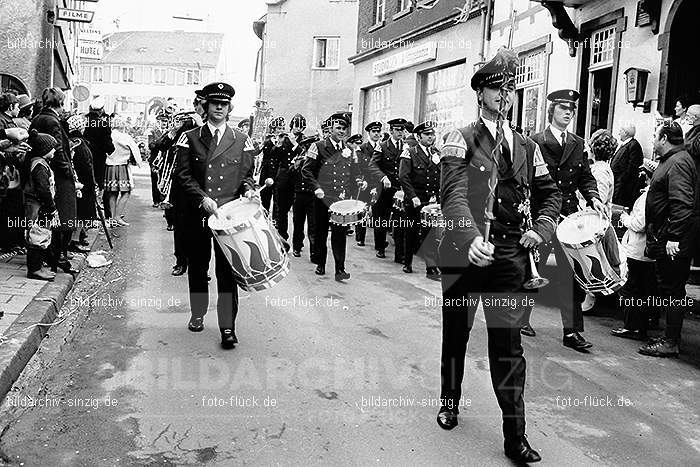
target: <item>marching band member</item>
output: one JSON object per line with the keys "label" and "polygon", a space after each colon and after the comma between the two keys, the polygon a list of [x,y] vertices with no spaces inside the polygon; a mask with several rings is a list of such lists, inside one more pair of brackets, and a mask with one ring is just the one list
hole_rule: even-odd
{"label": "marching band member", "polygon": [[[324,275],[327,256],[327,240],[330,220],[328,210],[330,205],[336,201],[350,197],[355,186],[357,171],[357,164],[353,163],[351,151],[343,146],[349,122],[343,113],[336,113],[330,117],[330,130],[331,136],[322,141],[312,144],[307,152],[306,157],[302,170],[302,176],[308,184],[314,187],[314,210],[315,222],[314,245],[312,253],[312,260],[317,266],[315,273],[319,275]],[[335,265],[335,281],[347,280],[351,275],[345,271],[345,258],[347,227],[338,225],[330,225],[331,235],[331,244]]]}
{"label": "marching band member", "polygon": [[[518,60],[513,52],[503,49],[472,76],[471,87],[476,91],[482,115],[479,120],[445,135],[441,158],[441,204],[446,226],[440,245],[443,299],[442,313],[443,317],[441,375],[441,408],[436,419],[440,427],[449,430],[457,426],[466,348],[478,303],[482,299],[488,334],[488,354],[492,383],[503,417],[504,448],[506,456],[519,462],[538,462],[540,455],[531,448],[525,436],[525,417],[523,395],[526,374],[520,330],[523,313],[522,299],[523,285],[528,275],[528,250],[553,235],[561,200],[560,193],[551,177],[537,145],[531,140],[512,130],[507,121],[503,123],[503,139],[499,161],[492,160],[492,152],[496,143],[499,108],[503,100],[503,116],[507,114],[514,100],[515,78]],[[490,238],[483,238],[485,223],[485,206],[489,195],[491,170],[496,170],[498,181],[495,194]],[[532,203],[532,228],[526,228],[530,204]]]}
{"label": "marching band member", "polygon": [[[403,149],[403,142],[405,119],[399,118],[388,121],[391,133],[390,137],[379,145],[379,149],[374,151],[367,169],[374,179],[380,180],[379,195],[377,201],[374,205],[372,215],[375,223],[374,232],[376,256],[380,258],[386,258],[385,250],[388,245],[386,238],[388,223],[389,225],[393,203],[393,196],[400,187],[398,176],[399,157]],[[396,234],[394,238],[395,246],[395,262],[401,262],[403,245]]]}
{"label": "marching band member", "polygon": [[[227,83],[215,82],[204,87],[202,93],[207,102],[203,105],[207,115],[207,122],[201,127],[185,132],[177,142],[177,178],[183,191],[189,238],[187,252],[189,266],[188,275],[191,315],[187,328],[193,332],[202,332],[209,301],[207,273],[211,256],[212,234],[207,225],[207,218],[211,215],[218,215],[218,207],[244,194],[248,198],[253,198],[255,187],[253,177],[255,150],[251,139],[240,131],[231,129],[226,122],[232,109],[231,100],[235,93],[234,88]],[[215,267],[218,295],[217,306],[218,322],[221,333],[221,346],[226,349],[232,349],[238,342],[235,332],[235,321],[238,310],[238,294],[232,268],[218,243],[214,241]]]}
{"label": "marching band member", "polygon": [[[363,190],[358,199],[370,205],[372,196],[376,196],[377,189],[375,181],[371,179],[369,164],[375,150],[380,150],[383,123],[379,122],[372,122],[365,127],[365,130],[368,134],[369,140],[361,144],[357,153],[358,161],[358,168],[361,178],[372,186],[372,190]],[[362,223],[355,226],[357,246],[364,246],[366,235],[366,223]]]}
{"label": "marching band member", "polygon": [[[279,167],[279,161],[276,157],[276,152],[275,150],[277,137],[275,135],[279,132],[280,128],[284,128],[285,123],[283,117],[278,117],[270,121],[268,131],[272,136],[264,142],[262,150],[262,159],[259,180],[259,184],[263,187],[260,192],[261,201],[264,208],[269,211],[274,192],[274,178]],[[276,210],[277,200],[275,199],[273,210]],[[274,211],[272,214],[274,220]]]}
{"label": "marching band member", "polygon": [[306,155],[306,151],[309,145],[319,140],[319,136],[315,135],[306,139],[310,142],[301,143],[301,153],[296,156],[293,162],[294,169],[298,174],[295,181],[294,191],[293,212],[293,239],[292,241],[293,255],[300,258],[303,247],[304,237],[304,226],[308,221],[308,231],[310,260],[313,261],[315,223],[314,218],[314,188],[312,184],[303,177],[302,170]]}
{"label": "marching band member", "polygon": [[[561,216],[565,217],[579,210],[576,190],[580,192],[589,206],[606,215],[606,208],[600,199],[597,189],[597,183],[591,172],[588,157],[584,149],[584,139],[566,130],[574,115],[579,95],[578,91],[565,89],[550,93],[547,97],[551,102],[548,110],[549,126],[542,132],[531,137],[539,146],[549,171],[562,193]],[[583,313],[581,304],[586,295],[575,280],[567,258],[558,240],[554,238],[551,243],[544,245],[540,250],[541,262],[545,263],[553,248],[556,259],[556,277],[564,279],[556,295],[564,300],[560,308],[563,327],[563,345],[578,351],[584,351],[593,346],[580,333],[584,331]],[[524,335],[534,336],[534,331],[529,324],[530,308],[522,331]]]}
{"label": "marching band member", "polygon": [[274,150],[275,154],[275,158],[278,162],[279,167],[274,180],[275,194],[275,204],[277,204],[277,209],[275,209],[275,224],[278,232],[284,240],[288,240],[289,236],[288,231],[288,222],[289,212],[293,205],[296,178],[300,174],[294,169],[293,160],[303,153],[303,149],[300,143],[304,137],[303,131],[306,129],[306,119],[300,114],[296,114],[290,121],[289,127],[292,134],[292,139],[285,134],[279,136],[280,140]]}
{"label": "marching band member", "polygon": [[439,271],[437,267],[437,239],[435,235],[436,229],[431,226],[422,227],[420,223],[421,206],[439,201],[440,179],[439,152],[434,146],[436,135],[434,122],[428,121],[415,127],[414,132],[419,138],[418,144],[413,147],[406,147],[400,155],[399,177],[405,196],[406,216],[410,223],[407,227],[404,250],[405,258],[403,272],[412,273],[412,261],[414,253],[420,251],[426,263],[426,277],[432,280],[439,280]]}

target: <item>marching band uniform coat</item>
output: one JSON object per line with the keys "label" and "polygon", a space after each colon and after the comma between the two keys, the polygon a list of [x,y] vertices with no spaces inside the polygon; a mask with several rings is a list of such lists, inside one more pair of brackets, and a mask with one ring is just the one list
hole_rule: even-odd
{"label": "marching band uniform coat", "polygon": [[[208,124],[183,133],[177,143],[176,177],[184,194],[187,225],[190,230],[186,250],[188,261],[188,277],[192,317],[202,317],[206,314],[208,305],[208,284],[207,275],[211,254],[211,232],[207,225],[207,216],[201,206],[205,196],[213,199],[219,207],[255,188],[253,178],[255,150],[251,139],[244,133],[226,126],[217,146]],[[220,328],[233,329],[238,309],[238,293],[231,266],[217,242],[214,242],[215,262],[218,295],[217,310]]]}
{"label": "marching band uniform coat", "polygon": [[[368,165],[368,170],[372,177],[377,181],[378,187],[378,197],[377,201],[373,207],[373,216],[378,224],[374,226],[375,248],[378,251],[384,251],[388,245],[386,238],[387,228],[381,224],[387,224],[390,218],[393,202],[393,196],[400,188],[400,183],[398,178],[399,158],[403,148],[403,143],[400,141],[395,142],[390,138],[380,144],[379,149],[375,149]],[[386,189],[380,181],[386,176],[389,180],[392,186]],[[395,257],[399,254],[402,247],[395,238],[396,246]]]}
{"label": "marching band uniform coat", "polygon": [[513,131],[513,148],[503,152],[498,165],[498,183],[495,194],[494,215],[489,241],[495,246],[493,263],[483,268],[469,263],[468,250],[477,236],[483,236],[486,199],[489,192],[488,184],[491,171],[496,169],[490,156],[495,144],[493,136],[481,119],[466,127],[447,133],[441,153],[441,204],[446,226],[440,245],[443,298],[443,335],[441,369],[442,382],[441,397],[456,408],[461,395],[466,347],[480,295],[484,300],[484,314],[487,322],[489,363],[494,390],[503,414],[503,431],[506,439],[523,436],[525,432],[523,392],[525,377],[525,362],[519,329],[524,310],[521,303],[511,304],[512,300],[521,301],[524,283],[528,273],[528,251],[518,244],[525,229],[523,217],[519,209],[530,194],[534,230],[546,241],[554,232],[561,203],[561,194],[550,176],[537,144]]}
{"label": "marching band uniform coat", "polygon": [[285,138],[281,146],[273,148],[273,159],[277,161],[278,167],[274,180],[275,198],[278,207],[275,211],[275,219],[276,227],[281,236],[286,240],[289,238],[288,229],[288,214],[293,205],[295,186],[299,173],[293,168],[293,160],[303,152],[303,148],[297,144],[304,138],[304,134],[300,134],[295,137],[296,147],[289,138]]}
{"label": "marching band uniform coat", "polygon": [[[370,172],[369,165],[375,150],[380,142],[374,143],[367,141],[360,145],[356,153],[358,166],[359,177],[364,179],[368,185],[367,189],[360,192],[358,199],[370,205],[372,196],[370,192],[372,188],[378,189],[377,182]],[[366,225],[362,223],[355,226],[356,241],[364,244],[366,236]]]}
{"label": "marching band uniform coat", "polygon": [[263,143],[262,150],[262,158],[259,179],[259,183],[262,188],[260,194],[263,207],[269,211],[275,187],[273,186],[265,186],[265,180],[269,178],[275,179],[279,166],[279,162],[276,157],[274,143],[269,139]]}
{"label": "marching band uniform coat", "polygon": [[[357,165],[353,161],[351,156],[347,157],[343,152],[343,142],[334,143],[330,137],[322,141],[314,143],[307,152],[306,159],[302,168],[302,176],[305,182],[311,186],[314,191],[320,188],[324,191],[324,199],[314,198],[315,228],[313,256],[312,261],[319,266],[325,266],[327,255],[327,240],[330,220],[328,210],[330,205],[341,199],[350,199],[354,194],[352,190],[356,189]],[[331,245],[334,258],[336,271],[345,271],[345,254],[347,231],[347,226],[331,225]],[[339,150],[336,145],[340,146]]]}

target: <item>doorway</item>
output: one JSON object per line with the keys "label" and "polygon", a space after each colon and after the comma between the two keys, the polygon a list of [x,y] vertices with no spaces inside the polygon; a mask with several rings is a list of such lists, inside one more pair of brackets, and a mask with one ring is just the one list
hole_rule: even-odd
{"label": "doorway", "polygon": [[700,69],[695,58],[697,54],[697,20],[700,16],[700,2],[696,1],[684,0],[676,12],[670,29],[667,69],[666,97],[663,110],[666,115],[672,115],[676,100],[680,95],[688,98],[690,104],[700,104]]}

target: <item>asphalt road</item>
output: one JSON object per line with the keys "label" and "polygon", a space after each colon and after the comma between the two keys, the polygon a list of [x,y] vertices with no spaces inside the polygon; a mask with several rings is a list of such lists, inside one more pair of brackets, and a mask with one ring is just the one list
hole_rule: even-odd
{"label": "asphalt road", "polygon": [[[6,462],[18,465],[82,466],[145,465],[510,465],[502,451],[500,413],[489,380],[484,321],[479,311],[469,347],[462,410],[459,427],[447,433],[435,424],[439,386],[440,308],[430,301],[439,295],[439,284],[425,279],[420,271],[407,276],[390,260],[374,259],[371,242],[362,249],[349,242],[347,270],[353,275],[347,283],[337,284],[330,275],[318,279],[307,257],[293,258],[289,277],[268,292],[241,293],[237,332],[241,344],[233,351],[220,350],[213,292],[204,332],[195,335],[186,329],[189,314],[186,277],[170,276],[172,241],[158,210],[150,208],[148,182],[141,177],[128,209],[129,227],[120,229],[111,267],[83,272],[68,302],[85,318],[69,330],[59,327],[52,331],[3,405],[0,415],[0,454]],[[658,360],[636,354],[637,342],[609,338],[610,319],[587,319],[587,337],[596,345],[589,355],[562,348],[559,311],[538,305],[531,320],[539,336],[524,339],[528,375],[525,395],[529,442],[543,455],[542,465],[696,465],[700,454],[699,368],[683,360]]]}

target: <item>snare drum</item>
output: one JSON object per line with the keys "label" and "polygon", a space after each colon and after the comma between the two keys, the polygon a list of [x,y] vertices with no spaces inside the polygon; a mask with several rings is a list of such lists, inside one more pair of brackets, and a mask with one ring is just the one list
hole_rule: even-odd
{"label": "snare drum", "polygon": [[620,289],[625,282],[613,269],[605,252],[603,241],[610,226],[610,221],[593,210],[574,212],[559,223],[556,233],[557,237],[575,274],[576,279],[583,289],[590,293],[600,293],[604,295],[609,295]]}
{"label": "snare drum", "polygon": [[247,291],[259,291],[269,288],[278,283],[286,276],[289,270],[289,259],[282,240],[268,215],[258,200],[249,200],[245,198],[240,198],[223,205],[218,211],[218,218],[212,215],[208,220],[208,226],[212,231],[216,240],[227,258],[233,270],[235,280],[241,288]]}
{"label": "snare drum", "polygon": [[336,201],[329,206],[330,222],[337,225],[346,226],[352,226],[360,223],[364,221],[368,214],[367,204],[362,201],[352,199]]}
{"label": "snare drum", "polygon": [[435,235],[437,239],[440,239],[444,230],[445,226],[444,218],[441,212],[441,205],[438,203],[432,203],[423,207],[420,212],[421,218],[421,223],[425,229],[435,229]]}
{"label": "snare drum", "polygon": [[395,193],[393,197],[393,208],[400,211],[404,211],[405,210],[404,203],[404,192],[401,190]]}

